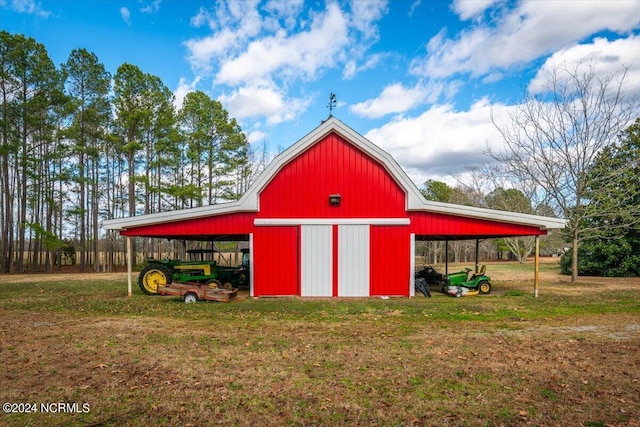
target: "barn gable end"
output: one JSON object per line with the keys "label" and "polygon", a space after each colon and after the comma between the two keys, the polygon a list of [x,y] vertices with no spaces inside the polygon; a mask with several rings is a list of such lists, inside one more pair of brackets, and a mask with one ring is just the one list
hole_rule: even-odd
{"label": "barn gable end", "polygon": [[[364,218],[405,217],[406,193],[383,166],[369,155],[333,131],[281,168],[260,193],[260,210],[255,217],[260,218]],[[340,203],[336,205],[329,204],[329,196],[340,194]]]}

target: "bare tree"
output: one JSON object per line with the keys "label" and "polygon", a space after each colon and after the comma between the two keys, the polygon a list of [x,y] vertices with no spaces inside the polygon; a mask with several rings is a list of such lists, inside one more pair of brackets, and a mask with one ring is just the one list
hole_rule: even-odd
{"label": "bare tree", "polygon": [[489,151],[489,155],[496,160],[519,182],[533,182],[540,190],[543,199],[568,221],[566,232],[573,247],[572,283],[578,279],[577,263],[578,245],[581,240],[591,238],[583,224],[593,215],[602,216],[603,212],[594,212],[585,201],[586,192],[589,187],[589,170],[597,155],[606,147],[614,143],[621,132],[628,127],[639,111],[639,105],[636,97],[628,97],[623,88],[626,79],[628,68],[622,66],[619,72],[603,76],[597,73],[593,64],[580,64],[571,69],[565,64],[557,67],[548,74],[545,91],[537,95],[527,95],[524,101],[509,113],[510,123],[499,123],[492,117],[493,123],[501,134],[505,147],[502,151]]}

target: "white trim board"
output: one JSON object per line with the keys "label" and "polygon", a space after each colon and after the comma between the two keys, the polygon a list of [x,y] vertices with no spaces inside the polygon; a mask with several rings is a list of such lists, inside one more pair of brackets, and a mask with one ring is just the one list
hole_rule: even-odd
{"label": "white trim board", "polygon": [[254,219],[254,226],[286,226],[309,225],[397,225],[401,226],[410,224],[410,218],[269,218],[267,219]]}

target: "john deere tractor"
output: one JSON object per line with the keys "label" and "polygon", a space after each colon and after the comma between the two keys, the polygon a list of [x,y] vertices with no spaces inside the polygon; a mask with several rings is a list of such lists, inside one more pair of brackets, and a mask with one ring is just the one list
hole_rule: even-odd
{"label": "john deere tractor", "polygon": [[473,273],[471,269],[467,268],[463,271],[447,274],[445,279],[442,283],[442,292],[449,295],[457,297],[484,294],[489,294],[492,288],[490,278],[485,275],[486,271],[486,265],[482,265],[480,271]]}
{"label": "john deere tractor", "polygon": [[197,249],[187,251],[190,260],[185,262],[177,260],[166,259],[162,260],[150,259],[140,273],[138,280],[138,285],[143,292],[150,295],[157,294],[158,285],[168,285],[174,282],[197,284],[207,284],[213,287],[223,288],[240,287],[248,285],[249,269],[249,250],[242,250],[242,264],[236,267],[218,265],[216,261],[210,260],[204,260],[206,254],[213,254],[216,250],[205,250]]}

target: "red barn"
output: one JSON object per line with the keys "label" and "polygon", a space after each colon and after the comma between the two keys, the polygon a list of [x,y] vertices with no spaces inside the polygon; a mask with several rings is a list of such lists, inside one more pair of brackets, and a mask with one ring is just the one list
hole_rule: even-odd
{"label": "red barn", "polygon": [[426,201],[405,173],[390,155],[335,118],[330,118],[278,156],[267,168],[239,201],[197,208],[105,221],[104,228],[118,230],[123,235],[193,240],[249,240],[252,270],[250,292],[252,296],[413,296],[414,244],[416,239],[471,239],[506,236],[543,235],[550,229],[564,228],[564,220],[559,219]]}

